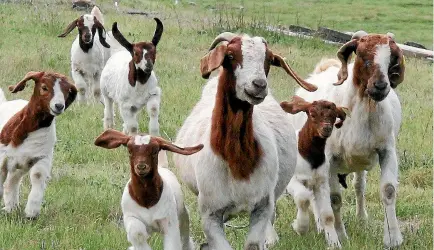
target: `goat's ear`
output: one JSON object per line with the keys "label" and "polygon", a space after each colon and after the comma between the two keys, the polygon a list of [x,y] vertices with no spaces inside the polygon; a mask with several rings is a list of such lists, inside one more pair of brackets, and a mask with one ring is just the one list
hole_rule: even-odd
{"label": "goat's ear", "polygon": [[133,56],[133,44],[132,44],[126,40],[122,34],[119,30],[117,26],[117,22],[114,22],[112,26],[112,34],[115,39],[124,47],[129,51],[132,56]]}
{"label": "goat's ear", "polygon": [[283,68],[286,72],[289,75],[303,88],[308,91],[312,92],[317,90],[316,86],[305,81],[300,77],[297,74],[286,62],[282,56],[278,55],[274,55],[273,53],[273,60],[271,61],[271,65]]}
{"label": "goat's ear", "polygon": [[62,38],[67,36],[72,30],[74,30],[75,27],[77,27],[78,19],[75,20],[70,23],[62,34],[58,35],[58,37],[62,37]]}
{"label": "goat's ear", "polygon": [[163,32],[163,25],[159,18],[154,18],[157,24],[156,29],[154,33],[154,35],[152,39],[152,44],[156,47],[160,40]]}
{"label": "goat's ear", "polygon": [[190,155],[198,152],[205,146],[202,144],[200,144],[193,147],[180,147],[160,137],[154,137],[158,142],[161,150],[171,151],[171,152],[180,154],[185,155]]}
{"label": "goat's ear", "polygon": [[388,70],[388,75],[390,83],[392,88],[396,88],[398,84],[399,84],[404,80],[405,66],[405,58],[401,50],[396,44],[394,41],[391,41],[391,46],[392,53],[390,65],[391,65]]}
{"label": "goat's ear", "polygon": [[107,129],[109,130],[104,131],[101,135],[97,137],[94,143],[97,146],[102,147],[107,149],[111,149],[116,148],[122,145],[126,146],[128,142],[131,137],[121,132],[111,129]]}
{"label": "goat's ear", "polygon": [[225,57],[227,49],[227,44],[223,44],[218,46],[210,51],[205,56],[201,58],[200,64],[201,72],[203,78],[208,79],[212,71],[216,69],[221,66]]}
{"label": "goat's ear", "polygon": [[70,84],[70,88],[69,91],[68,96],[65,102],[65,110],[72,104],[75,99],[77,95],[77,88],[74,86],[76,85]]}
{"label": "goat's ear", "polygon": [[296,114],[302,111],[307,113],[311,105],[312,104],[306,101],[302,98],[298,96],[293,96],[291,102],[289,102],[285,101],[280,103],[280,105],[285,112],[293,114]]}
{"label": "goat's ear", "polygon": [[102,45],[107,48],[110,48],[110,46],[106,41],[106,32],[103,26],[95,16],[94,18],[94,22],[98,30],[99,40]]}
{"label": "goat's ear", "polygon": [[348,108],[344,107],[337,107],[337,111],[338,115],[337,118],[341,119],[339,121],[335,123],[335,127],[339,129],[340,128],[341,128],[348,114],[348,118],[350,113],[350,112]]}
{"label": "goat's ear", "polygon": [[16,93],[23,90],[26,86],[26,82],[29,80],[34,80],[36,84],[37,83],[40,81],[43,76],[45,72],[37,72],[29,71],[21,81],[14,85],[9,86],[9,90],[13,93]]}
{"label": "goat's ear", "polygon": [[341,62],[341,67],[338,74],[338,82],[333,84],[336,85],[341,85],[348,77],[348,62],[350,58],[351,54],[356,52],[358,44],[358,39],[352,39],[352,40],[348,42],[341,47],[337,53],[337,57]]}

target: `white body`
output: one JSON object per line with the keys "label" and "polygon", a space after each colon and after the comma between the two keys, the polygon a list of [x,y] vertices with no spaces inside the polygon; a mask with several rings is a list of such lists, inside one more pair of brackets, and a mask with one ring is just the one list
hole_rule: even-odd
{"label": "white body", "polygon": [[158,232],[164,234],[164,249],[194,250],[193,242],[189,237],[189,218],[187,210],[185,206],[181,187],[176,177],[171,171],[166,168],[159,167],[158,171],[163,181],[163,189],[160,200],[155,205],[148,209],[137,204],[130,196],[128,188],[129,181],[124,190],[121,203],[123,214],[124,225],[127,232],[128,241],[132,243],[133,247],[129,249],[139,250],[152,249],[146,242],[153,232]]}
{"label": "white body", "polygon": [[[342,203],[340,187],[338,180],[337,173],[348,173],[355,172],[354,184],[356,191],[357,200],[356,215],[364,220],[367,216],[364,203],[364,193],[366,178],[366,171],[370,170],[379,162],[381,170],[380,194],[385,208],[384,240],[385,246],[393,246],[402,244],[402,239],[397,220],[395,210],[396,195],[398,182],[398,164],[396,150],[396,143],[401,121],[401,107],[400,102],[393,88],[383,101],[376,103],[366,97],[362,99],[358,94],[358,90],[353,83],[353,64],[348,64],[348,78],[340,87],[332,84],[338,81],[337,76],[340,67],[339,63],[333,63],[322,72],[316,72],[306,80],[319,86],[316,92],[308,92],[302,89],[297,89],[296,94],[309,102],[316,100],[323,99],[333,102],[338,106],[350,108],[351,116],[347,117],[342,127],[333,131],[331,137],[327,140],[326,151],[326,156],[330,164],[330,184],[333,209],[335,213],[335,225],[340,238],[347,238],[345,228],[341,220],[340,209]],[[296,129],[300,129],[306,121],[306,116],[303,112],[293,116],[293,124]],[[331,61],[319,63],[327,64]],[[318,64],[317,69],[322,67]],[[333,204],[333,200],[338,201]]]}
{"label": "white body", "polygon": [[111,56],[102,72],[100,85],[104,103],[104,129],[113,128],[113,117],[114,113],[113,106],[113,102],[117,103],[124,122],[123,129],[124,133],[138,133],[138,125],[137,116],[140,110],[146,105],[148,114],[150,118],[149,127],[149,134],[154,135],[159,135],[159,124],[158,120],[161,94],[161,90],[153,70],[151,75],[145,84],[137,82],[134,88],[128,82],[129,63],[132,59],[131,54],[126,50],[120,50]]}
{"label": "white body", "polygon": [[[341,247],[334,225],[334,216],[330,201],[329,172],[329,168],[330,166],[327,159],[325,161],[322,165],[315,169],[311,167],[310,163],[306,160],[298,152],[297,157],[297,165],[294,175],[288,185],[287,190],[294,199],[295,203],[297,206],[297,218],[294,220],[293,227],[299,235],[307,232],[309,227],[309,211],[308,211],[310,203],[313,199],[313,208],[317,221],[318,231],[322,231],[324,229],[327,241],[330,246]],[[297,141],[299,140],[298,136],[299,130],[296,131]]]}
{"label": "white body", "polygon": [[[26,173],[30,171],[30,179],[32,186],[25,210],[26,216],[32,218],[37,216],[40,212],[47,180],[49,180],[52,166],[53,152],[56,139],[55,119],[49,127],[39,129],[29,134],[22,144],[15,148],[10,145],[8,146],[0,144],[0,197],[3,195],[5,205],[4,210],[9,213],[19,205],[19,187],[22,178]],[[27,105],[28,102],[24,100],[16,100],[0,103],[0,131],[11,117]]]}
{"label": "white body", "polygon": [[269,94],[262,103],[254,106],[253,119],[253,126],[254,134],[263,152],[259,165],[251,175],[248,181],[242,181],[234,179],[229,170],[227,163],[213,152],[210,145],[211,118],[214,107],[218,77],[213,77],[207,84],[203,90],[201,99],[196,105],[178,133],[175,143],[179,145],[192,145],[203,142],[204,147],[201,151],[191,156],[174,155],[174,161],[184,182],[198,195],[198,201],[203,223],[203,227],[208,238],[213,237],[215,249],[232,249],[222,233],[222,228],[213,228],[216,219],[214,213],[221,213],[224,217],[242,210],[252,212],[251,220],[260,221],[252,226],[247,237],[246,246],[250,242],[257,242],[264,238],[265,231],[267,243],[271,244],[277,240],[277,236],[269,221],[256,218],[257,214],[253,211],[256,206],[263,210],[261,216],[272,219],[275,202],[285,189],[294,171],[296,160],[296,141],[293,127],[286,118],[286,114],[272,96]]}

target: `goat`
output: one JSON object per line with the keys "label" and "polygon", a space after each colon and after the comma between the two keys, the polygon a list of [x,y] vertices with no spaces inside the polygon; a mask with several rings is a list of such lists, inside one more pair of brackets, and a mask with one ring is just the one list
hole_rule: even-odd
{"label": "goat", "polygon": [[[315,199],[315,203],[316,214],[320,215],[320,222],[324,228],[327,241],[330,246],[341,248],[341,246],[334,225],[334,216],[330,201],[330,191],[328,179],[329,175],[329,165],[324,152],[327,139],[332,133],[333,129],[333,125],[337,128],[341,127],[346,117],[346,109],[342,107],[338,107],[333,103],[322,100],[311,103],[307,102],[298,96],[294,96],[292,102],[282,102],[281,107],[287,112],[291,114],[296,114],[300,112],[305,112],[308,117],[303,127],[298,131],[296,131],[298,146],[297,164],[294,175],[291,179],[288,185],[287,190],[293,197],[298,209],[297,217],[293,224],[293,226],[297,233],[302,234],[307,232],[309,225],[309,216],[308,209],[311,199]],[[339,118],[338,122],[335,121]]]}
{"label": "goat", "polygon": [[150,237],[151,233],[158,231],[164,234],[164,249],[173,249],[194,250],[194,244],[189,235],[189,215],[184,203],[181,187],[175,175],[168,169],[163,167],[159,164],[157,155],[160,150],[167,150],[176,153],[186,155],[190,155],[199,151],[203,148],[202,144],[192,147],[181,148],[161,138],[148,135],[141,135],[129,136],[115,130],[109,129],[102,133],[95,141],[95,145],[103,148],[112,149],[123,145],[127,147],[130,155],[130,167],[131,177],[125,187],[121,202],[124,224],[129,242],[133,245],[134,249],[151,249],[146,241]]}
{"label": "goat", "polygon": [[46,185],[49,178],[52,166],[53,152],[56,139],[55,117],[63,113],[73,102],[77,94],[77,90],[74,85],[69,82],[65,76],[57,73],[41,72],[28,72],[22,80],[8,89],[14,94],[24,89],[27,81],[34,80],[35,84],[33,94],[29,101],[22,100],[4,101],[0,105],[0,197],[3,196],[5,205],[4,210],[9,213],[19,206],[19,186],[22,178],[26,173],[30,172],[31,189],[25,210],[26,217],[34,218],[39,215]]}
{"label": "goat", "polygon": [[[317,83],[318,89],[315,93],[309,93],[301,89],[297,90],[296,94],[309,102],[321,99],[333,102],[337,105],[348,107],[351,112],[351,118],[347,119],[341,129],[335,131],[327,141],[326,156],[330,164],[330,178],[331,200],[335,218],[335,227],[341,240],[348,237],[341,218],[341,212],[342,200],[338,174],[347,174],[355,171],[355,177],[353,181],[356,193],[356,215],[361,219],[367,219],[364,196],[366,177],[366,173],[379,163],[381,171],[380,188],[381,199],[385,209],[384,232],[384,244],[388,247],[400,246],[403,240],[396,216],[395,208],[398,183],[398,163],[396,149],[396,144],[401,122],[401,104],[394,90],[404,79],[405,66],[403,53],[394,40],[394,34],[368,34],[363,31],[358,31],[353,35],[352,39],[341,47],[337,54],[340,61],[334,60],[326,60],[317,65],[316,70],[307,80]],[[293,121],[296,129],[300,128],[306,119],[298,113]],[[355,62],[348,67],[349,58],[354,51],[356,55]]]}
{"label": "goat", "polygon": [[91,89],[96,100],[100,102],[100,91],[99,84],[101,73],[110,55],[110,46],[106,41],[106,36],[104,26],[103,16],[98,7],[96,6],[92,9],[91,14],[84,14],[70,23],[62,34],[57,37],[65,37],[73,30],[77,27],[79,33],[72,44],[71,51],[71,75],[79,91],[77,101],[81,103],[85,102],[88,98],[89,89]]}
{"label": "goat", "polygon": [[[268,92],[267,76],[271,65],[281,67],[302,86],[309,90],[316,90],[314,86],[302,80],[287,64],[282,57],[273,53],[264,38],[241,35],[225,32],[216,37],[211,46],[208,54],[201,59],[201,69],[202,77],[208,79],[212,71],[222,66],[219,75],[209,80],[203,90],[201,98],[185,121],[176,138],[176,144],[185,144],[204,143],[204,150],[191,157],[174,156],[175,165],[180,169],[181,178],[198,197],[199,210],[202,217],[202,224],[208,243],[201,245],[205,249],[231,249],[223,231],[223,221],[230,215],[243,210],[250,212],[250,228],[245,245],[245,249],[264,249],[264,243],[270,245],[277,241],[278,237],[272,225],[274,221],[274,210],[276,201],[283,192],[293,173],[296,163],[296,145],[294,129],[276,100]],[[218,46],[219,42],[225,42]]]}
{"label": "goat", "polygon": [[138,125],[137,116],[140,110],[146,105],[150,119],[149,124],[149,134],[154,135],[159,135],[159,123],[158,119],[160,106],[161,92],[157,79],[153,70],[156,57],[156,47],[161,38],[163,30],[163,25],[158,18],[154,18],[157,24],[152,42],[140,42],[131,44],[126,40],[117,27],[117,22],[113,23],[112,31],[113,37],[127,50],[121,50],[112,55],[108,61],[102,72],[100,86],[102,93],[104,104],[104,129],[113,128],[113,101],[118,104],[119,110],[124,122],[122,132],[132,134],[138,133]]}

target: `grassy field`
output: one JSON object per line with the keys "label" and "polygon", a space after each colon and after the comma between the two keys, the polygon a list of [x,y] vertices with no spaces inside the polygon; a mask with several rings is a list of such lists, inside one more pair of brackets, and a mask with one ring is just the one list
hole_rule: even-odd
{"label": "grassy field", "polygon": [[[165,28],[159,47],[155,70],[163,91],[160,120],[162,134],[169,139],[174,139],[178,130],[193,106],[199,99],[204,80],[200,77],[199,62],[216,34],[226,26],[235,31],[264,35],[273,51],[286,57],[291,66],[301,75],[306,77],[322,57],[334,57],[338,48],[313,40],[309,41],[284,37],[250,28],[249,23],[266,21],[273,24],[297,24],[315,28],[323,26],[352,31],[363,29],[369,32],[394,32],[399,42],[411,40],[432,48],[432,3],[426,0],[413,3],[409,0],[351,1],[290,1],[282,0],[260,1],[234,1],[196,0],[196,6],[184,2],[174,7],[172,0],[155,1],[123,0],[121,8],[132,8],[152,12],[163,20]],[[47,188],[41,216],[35,222],[24,219],[23,212],[29,189],[28,177],[23,180],[20,210],[9,214],[0,211],[0,250],[43,249],[125,249],[129,246],[121,220],[120,197],[129,176],[126,150],[122,148],[110,151],[93,146],[93,141],[102,131],[103,105],[97,103],[87,106],[74,105],[56,121],[58,138],[51,180]],[[420,60],[407,58],[406,79],[397,89],[403,105],[403,122],[398,144],[400,171],[400,182],[397,205],[397,213],[405,240],[401,249],[433,249],[432,222],[433,195],[432,174],[433,157],[432,76],[432,65]],[[70,64],[70,46],[78,31],[63,39],[57,37],[71,21],[81,14],[70,9],[70,1],[52,0],[35,0],[32,4],[0,3],[0,85],[4,91],[8,85],[15,84],[30,70],[53,70],[69,76]],[[383,249],[383,207],[379,197],[379,168],[375,168],[369,175],[366,197],[369,216],[368,225],[355,220],[355,199],[352,187],[344,192],[344,219],[350,239],[344,245],[344,249]],[[277,205],[278,217],[275,225],[281,241],[272,249],[326,249],[324,235],[318,235],[313,230],[304,237],[298,236],[290,225],[295,217],[295,207],[291,199],[282,196]],[[108,3],[102,4],[107,30],[115,20],[127,38],[133,41],[151,40],[155,25],[151,17],[124,15],[116,12],[109,1],[98,1]],[[279,100],[288,99],[294,92],[296,84],[282,70],[272,69],[269,78],[274,96]],[[190,212],[192,233],[197,244],[205,241],[202,230],[195,196],[185,188],[184,192]],[[242,249],[246,230],[227,228],[226,232],[234,249]],[[26,90],[16,95],[7,94],[8,99],[29,99],[33,89],[31,83]],[[147,131],[148,119],[144,111],[140,118],[140,131]],[[162,249],[161,237],[155,236],[149,241],[155,249]],[[248,220],[242,217],[235,220],[234,224],[246,224]],[[121,123],[117,114],[116,128],[121,130]],[[241,12],[239,5],[245,6]]]}

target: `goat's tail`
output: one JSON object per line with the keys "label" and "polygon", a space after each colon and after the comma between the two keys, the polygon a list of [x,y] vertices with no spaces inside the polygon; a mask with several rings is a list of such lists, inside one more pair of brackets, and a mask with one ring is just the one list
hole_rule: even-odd
{"label": "goat's tail", "polygon": [[0,104],[7,101],[7,100],[2,89],[0,87]]}
{"label": "goat's tail", "polygon": [[325,71],[330,67],[334,66],[339,67],[341,67],[341,63],[339,60],[335,59],[322,59],[315,67],[315,68],[313,72],[314,74],[318,74]]}

